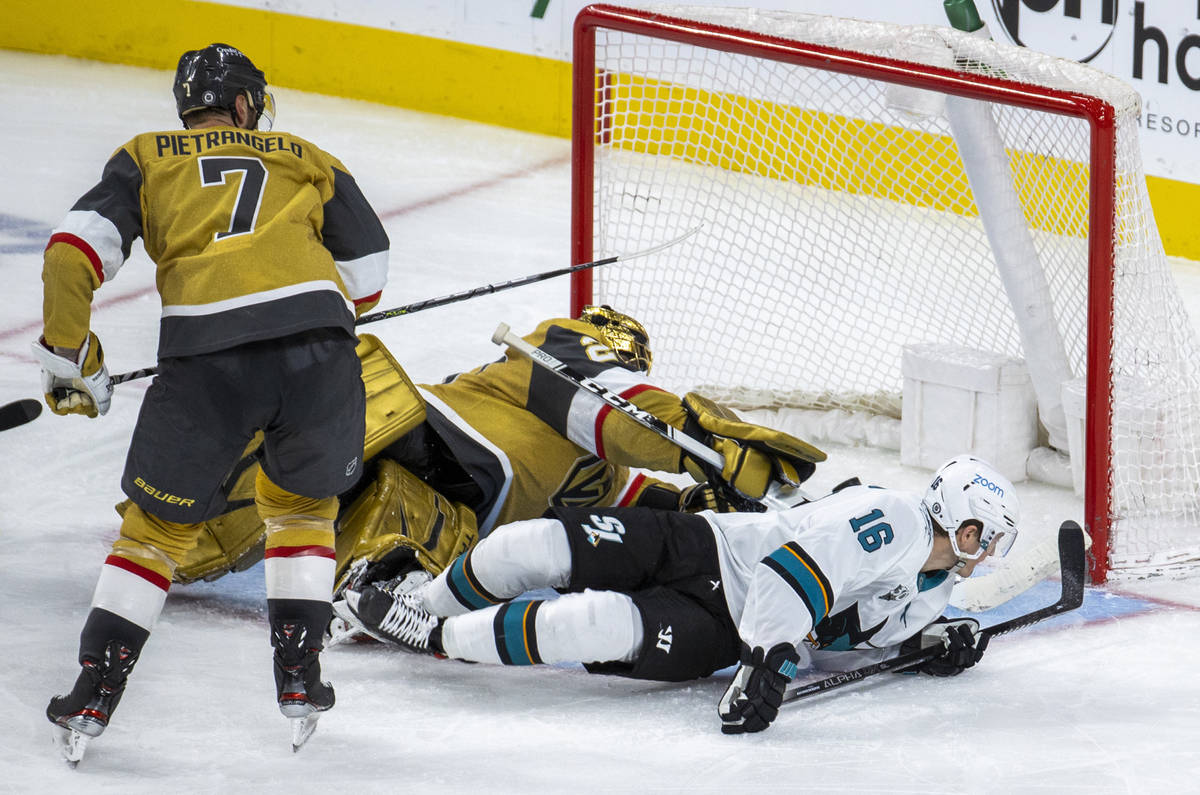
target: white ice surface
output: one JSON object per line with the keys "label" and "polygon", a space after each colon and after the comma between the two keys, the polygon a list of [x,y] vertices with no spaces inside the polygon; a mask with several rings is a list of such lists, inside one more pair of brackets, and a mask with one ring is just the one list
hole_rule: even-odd
{"label": "white ice surface", "polygon": [[[538,792],[1179,792],[1200,790],[1200,579],[1139,583],[1088,593],[1089,612],[1052,627],[997,638],[981,666],[956,680],[886,676],[786,708],[770,732],[750,737],[723,737],[714,711],[728,674],[684,686],[589,676],[574,668],[504,669],[409,656],[374,644],[338,646],[323,656],[339,700],[301,754],[291,754],[289,728],[274,704],[260,567],[210,584],[174,588],[112,725],[73,772],[55,757],[43,711],[48,698],[73,682],[78,637],[100,565],[118,529],[119,476],[145,381],[119,386],[111,413],[99,420],[49,415],[0,435],[0,706],[0,791],[271,792],[365,791]],[[279,127],[307,138],[343,159],[386,222],[394,247],[382,309],[568,264],[569,142],[362,103],[279,90]],[[5,152],[0,200],[0,403],[39,395],[38,370],[27,348],[40,329],[40,251],[48,232],[96,178],[107,155],[138,131],[176,127],[168,73],[0,51],[0,151]],[[567,310],[567,284],[561,279],[370,326],[419,381],[431,381],[499,355],[489,336],[501,320],[519,331]],[[139,248],[117,278],[98,293],[93,320],[114,374],[154,364],[158,307],[151,266]],[[918,487],[927,476],[861,449],[834,449],[813,484],[830,485],[854,473],[888,485]],[[1027,527],[1045,532],[1080,511],[1078,501],[1051,487],[1023,487]],[[1176,272],[1190,306],[1200,305],[1200,268],[1181,261]],[[1155,608],[1123,617],[1117,590],[1151,596]]]}

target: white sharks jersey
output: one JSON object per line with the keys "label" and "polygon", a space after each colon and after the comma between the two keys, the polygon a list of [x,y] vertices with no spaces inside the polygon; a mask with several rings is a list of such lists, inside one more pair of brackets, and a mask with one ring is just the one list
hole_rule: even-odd
{"label": "white sharks jersey", "polygon": [[945,571],[921,573],[932,549],[934,529],[918,494],[856,485],[814,502],[776,513],[702,513],[714,527],[726,601],[742,638],[749,646],[767,649],[781,642],[833,650],[884,648],[900,643],[937,618],[948,604],[954,577]]}

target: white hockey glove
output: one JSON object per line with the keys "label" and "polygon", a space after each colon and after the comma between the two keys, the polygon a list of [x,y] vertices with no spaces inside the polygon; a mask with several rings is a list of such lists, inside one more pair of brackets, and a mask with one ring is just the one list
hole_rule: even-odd
{"label": "white hockey glove", "polygon": [[752,650],[744,643],[742,647],[741,664],[719,704],[718,711],[722,721],[722,732],[726,734],[750,733],[764,731],[777,716],[786,686],[798,670],[799,655],[791,644],[779,643],[765,653],[760,646]]}
{"label": "white hockey glove", "polygon": [[42,373],[42,385],[47,405],[56,415],[83,414],[92,418],[105,414],[109,410],[113,389],[109,374],[103,360],[103,350],[96,335],[90,332],[73,360],[57,354],[47,346],[43,336],[32,344],[33,353],[41,365]]}
{"label": "white hockey glove", "polygon": [[979,662],[987,647],[990,637],[981,635],[979,622],[972,618],[955,619],[938,619],[903,643],[901,647],[902,654],[939,645],[945,649],[943,653],[917,666],[902,670],[908,672],[918,671],[935,676],[955,676]]}

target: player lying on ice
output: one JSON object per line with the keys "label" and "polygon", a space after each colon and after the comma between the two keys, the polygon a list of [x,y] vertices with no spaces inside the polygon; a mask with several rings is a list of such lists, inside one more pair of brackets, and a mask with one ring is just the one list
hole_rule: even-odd
{"label": "player lying on ice", "polygon": [[[742,422],[699,396],[680,397],[653,386],[647,379],[652,359],[647,332],[635,319],[606,307],[587,307],[579,319],[550,319],[525,338],[643,409],[713,445],[726,459],[721,494],[702,482],[684,489],[631,471],[633,467],[706,476],[670,442],[520,356],[507,357],[435,384],[414,386],[378,339],[363,334],[358,348],[367,392],[366,470],[356,490],[342,495],[336,543],[338,594],[351,579],[359,585],[393,576],[415,553],[420,563],[434,574],[499,524],[542,516],[550,506],[643,506],[675,510],[711,508],[730,510],[729,499],[762,497],[772,480],[800,484],[826,456],[820,450],[781,432]],[[262,524],[251,502],[258,463],[258,450],[246,455],[223,487],[228,510],[207,524],[199,542],[176,572],[175,581],[213,579],[261,560]]]}
{"label": "player lying on ice", "polygon": [[[590,672],[666,681],[690,680],[741,663],[718,708],[724,733],[758,732],[768,727],[777,714],[787,684],[802,665],[801,651],[864,650],[877,656],[944,643],[946,652],[919,667],[932,675],[955,675],[978,662],[986,646],[975,619],[942,620],[956,576],[968,577],[987,555],[1006,553],[1017,535],[1019,505],[1011,483],[986,463],[962,455],[940,467],[925,494],[855,485],[799,507],[768,513],[686,513],[640,509],[553,509],[547,517],[500,526],[434,578],[420,569],[346,595],[369,632],[410,649],[463,660],[514,665],[581,661]],[[548,600],[509,601],[540,588],[556,588],[564,595]]]}

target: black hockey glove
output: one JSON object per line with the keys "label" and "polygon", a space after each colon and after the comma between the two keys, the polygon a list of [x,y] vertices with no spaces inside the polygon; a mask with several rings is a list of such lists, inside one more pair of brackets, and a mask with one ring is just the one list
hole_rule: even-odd
{"label": "black hockey glove", "polygon": [[778,714],[785,688],[797,671],[799,656],[791,644],[779,643],[765,653],[760,646],[752,650],[746,645],[742,646],[741,664],[719,704],[718,712],[722,720],[722,732],[726,734],[750,733],[764,731]]}
{"label": "black hockey glove", "polygon": [[937,645],[943,646],[945,651],[932,659],[902,671],[909,672],[919,671],[930,675],[944,677],[957,675],[978,663],[987,647],[990,636],[981,635],[978,621],[970,618],[949,619],[943,616],[903,643],[900,650],[904,654]]}

